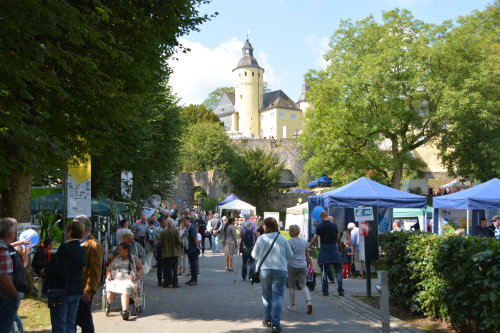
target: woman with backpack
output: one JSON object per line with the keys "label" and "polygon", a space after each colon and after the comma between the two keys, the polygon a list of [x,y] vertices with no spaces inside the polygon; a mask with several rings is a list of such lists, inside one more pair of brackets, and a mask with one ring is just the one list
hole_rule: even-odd
{"label": "woman with backpack", "polygon": [[[242,279],[245,281],[250,280],[255,271],[255,261],[251,255],[253,248],[258,237],[257,227],[254,222],[250,221],[249,216],[242,224],[240,230],[240,251],[242,254]],[[249,271],[247,268],[248,264],[250,267]]]}
{"label": "woman with backpack", "polygon": [[224,227],[223,232],[221,238],[221,242],[224,247],[225,259],[226,267],[226,271],[234,271],[233,266],[233,256],[238,254],[237,251],[237,243],[235,223],[235,218],[230,217]]}

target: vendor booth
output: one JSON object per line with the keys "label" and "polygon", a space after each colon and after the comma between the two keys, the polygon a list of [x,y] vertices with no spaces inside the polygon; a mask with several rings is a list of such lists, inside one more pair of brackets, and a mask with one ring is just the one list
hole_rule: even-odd
{"label": "vendor booth", "polygon": [[465,229],[467,234],[475,235],[480,218],[486,217],[489,221],[491,217],[499,213],[500,207],[500,181],[497,177],[491,180],[462,191],[446,195],[433,198],[434,215],[433,232],[443,234],[444,224],[448,223],[453,224],[457,227],[461,227]]}
{"label": "vendor booth", "polygon": [[[433,211],[432,206],[427,206],[426,213],[424,209],[414,208],[393,208],[393,221],[399,221],[401,226],[405,230],[410,230],[411,226],[418,222],[420,226],[421,225],[425,225],[429,219],[432,219]],[[423,231],[426,229],[422,229]]]}
{"label": "vendor booth", "polygon": [[289,230],[290,225],[294,225],[295,224],[299,226],[301,231],[299,237],[307,240],[308,234],[308,217],[309,213],[308,208],[308,203],[304,203],[296,206],[287,208],[286,211],[285,230]]}
{"label": "vendor booth", "polygon": [[237,199],[229,202],[218,207],[221,215],[223,210],[230,210],[249,211],[251,215],[252,214],[255,215],[256,213],[256,208],[250,204],[243,201],[239,199]]}
{"label": "vendor booth", "polygon": [[307,183],[307,187],[330,187],[332,184],[332,179],[324,174],[317,179],[308,184]]}
{"label": "vendor booth", "polygon": [[231,194],[223,200],[217,203],[217,206],[221,206],[235,200],[241,200],[235,194]]}
{"label": "vendor booth", "polygon": [[[425,196],[418,195],[405,192],[388,187],[371,180],[365,177],[362,177],[341,187],[319,195],[309,197],[308,201],[310,213],[317,206],[323,207],[337,221],[342,223],[341,227],[338,231],[342,232],[349,222],[355,222],[353,208],[363,206],[374,207],[377,212],[377,216],[379,232],[382,233],[389,231],[392,225],[392,208],[417,208],[424,209],[427,204],[427,200]],[[312,223],[312,217],[309,220],[309,238],[314,230]],[[426,230],[425,225],[422,220],[421,230]]]}

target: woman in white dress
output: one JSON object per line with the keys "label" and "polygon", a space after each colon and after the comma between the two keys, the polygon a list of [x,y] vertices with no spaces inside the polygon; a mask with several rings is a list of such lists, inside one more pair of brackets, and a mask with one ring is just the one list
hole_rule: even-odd
{"label": "woman in white dress", "polygon": [[116,295],[121,295],[122,318],[127,321],[130,315],[129,308],[130,297],[132,297],[137,290],[139,281],[142,275],[142,265],[141,261],[138,257],[131,254],[129,245],[125,243],[121,243],[118,247],[118,255],[114,257],[108,267],[107,272],[106,287],[108,304],[106,309],[109,313],[109,307]]}

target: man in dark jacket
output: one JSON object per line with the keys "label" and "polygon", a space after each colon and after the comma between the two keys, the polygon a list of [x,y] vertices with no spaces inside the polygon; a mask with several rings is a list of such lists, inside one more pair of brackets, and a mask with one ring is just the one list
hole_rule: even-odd
{"label": "man in dark jacket", "polygon": [[180,242],[179,232],[174,225],[174,221],[169,217],[166,222],[166,227],[160,234],[159,245],[160,243],[161,251],[163,274],[163,287],[167,289],[170,285],[174,288],[179,288],[177,273]]}
{"label": "man in dark jacket", "polygon": [[487,219],[485,218],[481,218],[477,230],[477,236],[480,237],[494,237],[494,231],[487,227]]}

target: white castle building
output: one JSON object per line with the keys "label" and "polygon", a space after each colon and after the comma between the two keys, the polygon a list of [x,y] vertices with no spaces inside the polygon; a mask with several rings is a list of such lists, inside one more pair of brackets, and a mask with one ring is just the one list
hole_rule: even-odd
{"label": "white castle building", "polygon": [[295,102],[281,90],[264,93],[264,69],[260,67],[253,55],[253,48],[247,38],[242,49],[244,55],[233,70],[235,82],[235,93],[224,93],[214,112],[223,122],[226,130],[231,137],[236,138],[286,138],[290,139],[298,135],[302,130],[305,120],[304,113],[309,105],[306,100],[305,93],[307,86],[303,85],[303,91],[298,102]]}

